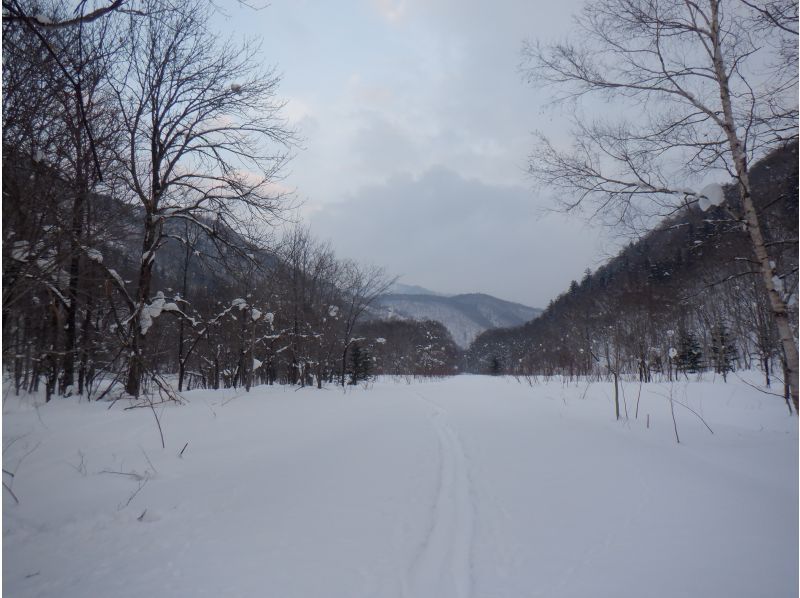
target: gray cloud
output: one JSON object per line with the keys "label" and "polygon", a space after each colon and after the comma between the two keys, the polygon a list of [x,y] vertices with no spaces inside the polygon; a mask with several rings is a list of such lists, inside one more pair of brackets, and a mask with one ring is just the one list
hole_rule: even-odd
{"label": "gray cloud", "polygon": [[599,260],[597,233],[587,233],[582,222],[555,215],[542,217],[524,170],[536,129],[559,137],[563,129],[558,113],[545,108],[548,92],[523,83],[518,67],[524,38],[552,39],[566,34],[581,0],[566,0],[555,5],[519,0],[490,3],[480,0],[344,0],[335,4],[319,0],[279,1],[257,14],[243,10],[237,28],[264,36],[266,53],[286,73],[281,90],[290,100],[288,113],[306,139],[286,181],[305,201],[314,234],[331,240],[336,253],[382,265],[411,282],[445,292],[481,291],[533,305],[543,305]]}
{"label": "gray cloud", "polygon": [[418,177],[397,174],[384,184],[365,187],[344,202],[325,205],[311,217],[312,230],[324,240],[331,240],[337,251],[344,256],[385,266],[391,274],[403,276],[404,282],[418,284],[446,293],[485,292],[534,306],[544,306],[554,296],[566,288],[572,278],[579,279],[587,265],[594,264],[602,254],[598,237],[576,220],[567,220],[559,214],[542,214],[530,192],[525,187],[493,185],[465,178],[447,169],[435,168]]}

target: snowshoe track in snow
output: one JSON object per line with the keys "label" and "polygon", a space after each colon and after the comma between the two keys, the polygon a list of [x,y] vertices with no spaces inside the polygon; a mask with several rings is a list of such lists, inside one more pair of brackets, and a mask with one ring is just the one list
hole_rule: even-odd
{"label": "snowshoe track in snow", "polygon": [[421,399],[434,408],[431,420],[437,435],[439,460],[436,497],[432,509],[431,521],[423,541],[414,558],[403,585],[404,598],[469,598],[472,587],[472,553],[474,506],[467,462],[459,437],[446,420],[446,412],[420,394]]}

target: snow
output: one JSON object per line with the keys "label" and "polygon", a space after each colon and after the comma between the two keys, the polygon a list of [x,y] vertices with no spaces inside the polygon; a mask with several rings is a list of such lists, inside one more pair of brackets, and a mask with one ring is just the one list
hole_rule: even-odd
{"label": "snow", "polygon": [[336,318],[339,312],[339,307],[335,305],[330,305],[328,311],[329,316],[333,318]]}
{"label": "snow", "polygon": [[782,278],[777,275],[773,275],[772,280],[773,285],[775,289],[779,294],[783,295],[785,291],[784,282]]}
{"label": "snow", "polygon": [[23,262],[27,261],[27,259],[30,253],[30,242],[23,240],[13,242],[11,250],[11,256],[14,260]]}
{"label": "snow", "polygon": [[[737,597],[798,595],[798,425],[781,398],[763,394],[739,381],[643,384],[638,420],[633,417],[639,382],[623,383],[630,420],[614,421],[611,383],[523,382],[501,377],[462,376],[437,381],[385,380],[363,387],[322,391],[275,386],[185,393],[186,405],[157,408],[167,444],[163,450],[151,410],[66,399],[43,404],[8,396],[4,403],[4,468],[15,476],[3,476],[21,503],[5,495],[3,527],[4,592],[10,596],[235,596],[424,598],[554,596],[672,597],[676,596]],[[690,405],[708,421],[714,435],[688,410],[674,406],[682,444],[675,443],[668,397]]]}
{"label": "snow", "polygon": [[159,317],[163,310],[166,300],[163,292],[159,291],[151,303],[143,306],[140,313],[140,325],[142,335],[146,335],[152,325],[154,319]]}
{"label": "snow", "polygon": [[262,312],[256,308],[251,309],[251,317],[253,321],[256,321],[260,319],[262,315]]}
{"label": "snow", "polygon": [[92,261],[102,264],[103,260],[103,255],[99,250],[92,248],[87,248],[86,253],[87,257]]}
{"label": "snow", "polygon": [[108,273],[116,282],[121,289],[125,289],[125,283],[121,277],[116,271],[115,269],[108,269]]}

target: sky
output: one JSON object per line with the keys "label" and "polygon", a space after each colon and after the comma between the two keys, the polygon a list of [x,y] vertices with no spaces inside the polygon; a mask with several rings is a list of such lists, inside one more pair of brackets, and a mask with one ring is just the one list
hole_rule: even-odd
{"label": "sky", "polygon": [[525,172],[535,130],[558,138],[566,135],[567,121],[562,108],[550,104],[551,91],[531,88],[519,73],[523,40],[564,38],[581,3],[575,0],[557,2],[450,0],[275,0],[259,11],[232,4],[220,26],[236,35],[261,37],[263,56],[282,76],[280,96],[287,101],[285,115],[303,138],[283,181],[303,203],[299,213],[317,239],[330,242],[338,256],[378,265],[405,284],[417,284],[442,293],[482,292],[541,308],[576,279],[608,258],[614,244],[607,232],[576,217],[552,213],[555,203]]}

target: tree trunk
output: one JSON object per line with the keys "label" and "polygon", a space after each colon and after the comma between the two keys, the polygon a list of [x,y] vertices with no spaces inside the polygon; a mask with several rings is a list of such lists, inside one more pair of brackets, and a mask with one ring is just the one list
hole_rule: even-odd
{"label": "tree trunk", "polygon": [[[185,324],[182,316],[179,322],[178,349],[178,365],[179,369],[178,384],[178,390],[180,393],[183,389],[183,383],[185,375],[185,362],[188,357],[183,354],[184,346],[184,328]],[[186,302],[188,270],[191,258],[191,246],[188,241],[189,235],[189,228],[187,223],[184,230],[185,232],[185,250],[181,291],[181,298]]]}
{"label": "tree trunk", "polygon": [[58,393],[65,396],[74,383],[76,354],[77,350],[77,333],[78,289],[80,278],[81,249],[83,233],[83,209],[86,193],[82,188],[76,195],[73,205],[71,229],[70,250],[69,283],[67,294],[69,303],[66,307],[66,316],[65,335],[63,347],[63,358],[61,376]]}
{"label": "tree trunk", "polygon": [[342,355],[341,362],[340,383],[343,388],[346,384],[346,363],[348,350],[349,346],[345,345]]}
{"label": "tree trunk", "polygon": [[150,211],[145,214],[145,231],[139,276],[139,280],[135,310],[131,320],[130,336],[131,340],[128,374],[125,391],[132,396],[138,397],[140,393],[141,383],[144,367],[141,349],[144,338],[141,322],[141,314],[148,302],[151,289],[152,273],[156,250],[160,235],[161,221],[155,221]]}
{"label": "tree trunk", "polygon": [[246,380],[245,387],[246,391],[249,392],[253,384],[255,360],[254,354],[256,321],[251,318],[252,311],[249,311],[251,324],[251,332],[249,346],[249,362],[244,364],[246,368],[245,373]]}
{"label": "tree trunk", "polygon": [[93,313],[93,295],[89,294],[87,299],[86,308],[86,312],[82,328],[80,347],[80,361],[78,373],[78,394],[82,395],[90,380],[88,364],[90,352],[89,347],[91,324],[91,320]]}
{"label": "tree trunk", "polygon": [[712,0],[712,37],[714,41],[713,64],[718,83],[723,111],[723,119],[721,125],[727,137],[734,162],[737,175],[739,192],[747,228],[767,292],[781,345],[786,357],[786,371],[792,399],[796,412],[798,407],[798,349],[792,333],[789,315],[786,304],[775,284],[777,277],[774,264],[769,257],[755,206],[752,199],[746,152],[744,145],[737,133],[732,107],[728,76],[723,59],[720,41],[719,20],[719,0]]}

